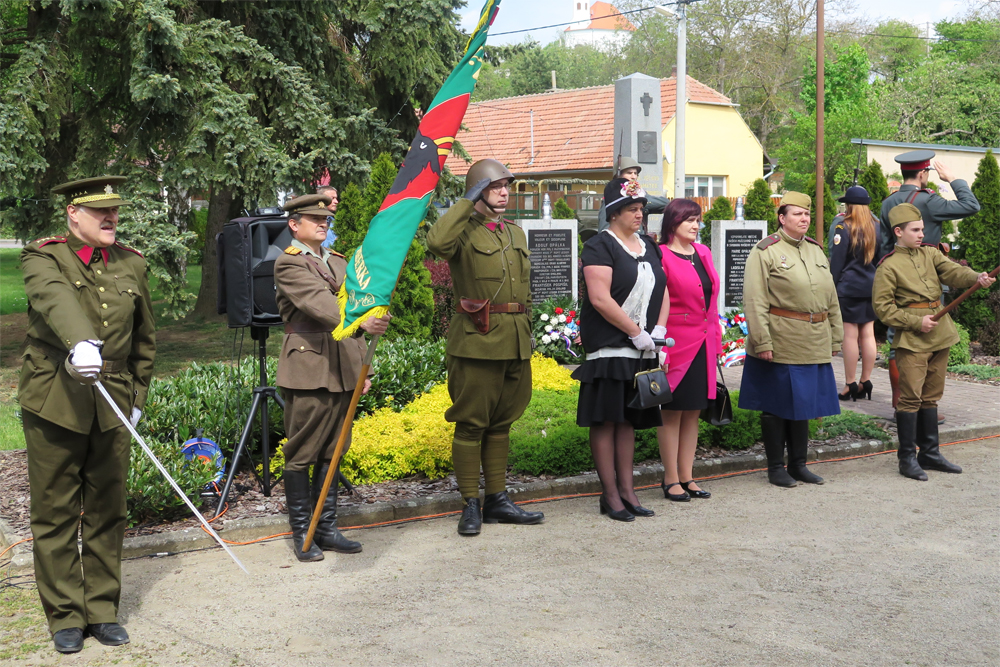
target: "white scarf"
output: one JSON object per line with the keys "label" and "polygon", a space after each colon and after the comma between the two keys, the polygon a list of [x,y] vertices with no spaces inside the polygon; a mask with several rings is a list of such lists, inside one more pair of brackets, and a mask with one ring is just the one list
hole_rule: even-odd
{"label": "white scarf", "polygon": [[649,262],[638,260],[646,255],[646,246],[638,234],[633,235],[643,247],[643,251],[639,253],[634,252],[628,248],[624,241],[608,228],[604,230],[633,258],[637,260],[637,278],[628,296],[621,307],[630,320],[637,324],[642,330],[646,330],[646,316],[648,307],[655,285],[655,277]]}

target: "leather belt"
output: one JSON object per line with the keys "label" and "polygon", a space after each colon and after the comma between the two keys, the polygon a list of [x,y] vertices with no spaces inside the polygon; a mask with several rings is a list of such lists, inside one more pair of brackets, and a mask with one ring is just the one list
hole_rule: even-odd
{"label": "leather belt", "polygon": [[[57,360],[57,363],[63,363],[68,356],[69,352],[51,345],[41,340],[31,336],[26,336],[25,345],[37,348],[48,356]],[[121,372],[127,369],[127,359],[107,359],[102,357],[102,366],[101,373],[106,374],[112,374]]]}
{"label": "leather belt", "polygon": [[[519,303],[510,303],[492,304],[489,305],[489,313],[526,313],[526,306]],[[469,311],[465,310],[460,303],[456,305],[456,312],[463,314],[470,314]]]}
{"label": "leather belt", "polygon": [[909,304],[901,307],[920,309],[931,309],[936,308],[940,306],[940,300],[936,300],[932,302],[925,302]]}
{"label": "leather belt", "polygon": [[806,313],[787,310],[771,306],[769,309],[769,313],[782,317],[813,323],[821,323],[827,319],[829,313]]}
{"label": "leather belt", "polygon": [[311,321],[301,321],[299,322],[289,322],[284,325],[284,332],[288,334],[326,333],[328,334],[332,333],[332,330],[317,322]]}

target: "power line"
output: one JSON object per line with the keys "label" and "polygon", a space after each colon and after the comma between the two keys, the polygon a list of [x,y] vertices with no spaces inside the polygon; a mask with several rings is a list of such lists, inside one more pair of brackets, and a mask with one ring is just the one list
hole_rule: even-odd
{"label": "power line", "polygon": [[[613,13],[595,17],[591,17],[590,21],[606,18],[618,17],[651,10],[658,6],[675,6],[679,4],[690,4],[696,0],[679,0],[674,2],[662,3],[637,9]],[[547,25],[524,29],[495,33],[490,33],[490,37],[521,33],[571,25],[580,21],[570,21],[561,23]]]}

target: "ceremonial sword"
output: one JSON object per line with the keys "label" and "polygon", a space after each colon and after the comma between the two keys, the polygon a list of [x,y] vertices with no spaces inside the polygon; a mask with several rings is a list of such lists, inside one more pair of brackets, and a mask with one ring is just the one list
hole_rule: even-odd
{"label": "ceremonial sword", "polygon": [[233,560],[245,573],[250,574],[247,569],[218,535],[178,485],[122,412],[107,391],[101,381],[96,381],[96,386],[118,417],[138,443],[142,449],[167,480],[180,497],[191,510],[201,523],[204,528],[219,544]]}

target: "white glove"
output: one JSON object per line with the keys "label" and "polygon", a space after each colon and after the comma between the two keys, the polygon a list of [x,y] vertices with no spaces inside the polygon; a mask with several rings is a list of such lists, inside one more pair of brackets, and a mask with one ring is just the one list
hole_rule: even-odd
{"label": "white glove", "polygon": [[65,365],[71,377],[84,384],[94,384],[99,378],[102,368],[103,362],[98,341],[84,340],[75,345],[66,359]]}
{"label": "white glove", "polygon": [[636,337],[629,337],[635,348],[641,351],[652,351],[656,349],[656,345],[654,343],[650,334],[643,330]]}
{"label": "white glove", "polygon": [[130,419],[130,423],[133,428],[135,428],[140,420],[142,416],[142,411],[137,408],[133,408],[131,412]]}
{"label": "white glove", "polygon": [[664,340],[666,337],[667,330],[665,326],[656,325],[650,335],[651,338],[655,340]]}

